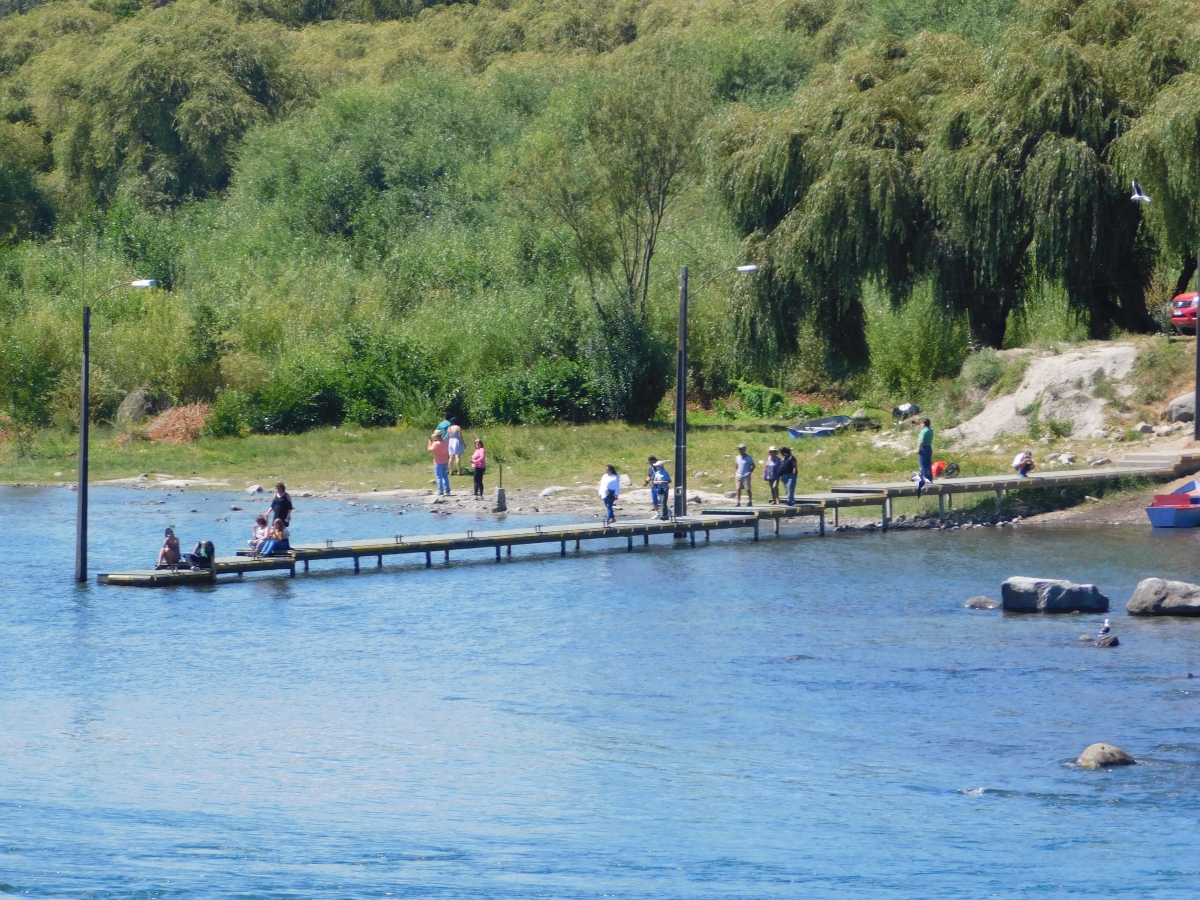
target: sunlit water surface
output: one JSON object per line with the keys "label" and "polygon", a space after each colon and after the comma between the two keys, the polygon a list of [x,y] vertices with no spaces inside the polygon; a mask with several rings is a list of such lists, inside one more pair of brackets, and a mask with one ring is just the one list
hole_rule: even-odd
{"label": "sunlit water surface", "polygon": [[[1200,701],[1200,621],[1132,621],[1123,606],[1138,579],[1153,574],[1200,580],[1200,542],[1194,533],[1152,534],[1144,528],[1006,529],[816,537],[792,526],[755,544],[744,533],[717,535],[709,546],[588,546],[578,555],[518,548],[511,562],[469,553],[426,571],[420,559],[350,574],[346,562],[293,578],[259,575],[209,588],[142,590],[72,584],[75,494],[60,488],[0,488],[0,891],[47,897],[941,897],[1200,897]],[[97,489],[92,495],[92,573],[151,563],[166,523],[177,525],[186,544],[205,536],[229,553],[261,506],[230,495]],[[1120,649],[1096,650],[1076,642],[1101,616],[1023,617],[964,610],[961,602],[1018,573],[1095,582],[1112,597]],[[489,528],[491,519],[303,500],[293,525],[298,540]],[[1104,773],[1081,770],[1070,762],[1087,744],[1102,740],[1125,746],[1144,764]]]}

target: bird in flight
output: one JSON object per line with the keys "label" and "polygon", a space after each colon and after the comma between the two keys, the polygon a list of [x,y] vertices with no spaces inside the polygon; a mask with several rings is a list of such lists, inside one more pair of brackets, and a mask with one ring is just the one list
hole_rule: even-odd
{"label": "bird in flight", "polygon": [[1132,186],[1133,192],[1131,198],[1134,202],[1143,203],[1151,203],[1151,197],[1144,193],[1137,180],[1132,180]]}

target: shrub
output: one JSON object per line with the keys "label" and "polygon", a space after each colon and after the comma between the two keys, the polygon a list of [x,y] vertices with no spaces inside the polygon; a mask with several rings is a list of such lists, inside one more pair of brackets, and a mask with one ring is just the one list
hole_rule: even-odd
{"label": "shrub", "polygon": [[993,384],[989,392],[989,396],[996,397],[1013,393],[1020,387],[1029,364],[1029,357],[1022,356],[1008,362],[1003,371]]}
{"label": "shrub", "polygon": [[250,433],[254,412],[250,399],[237,390],[224,390],[217,394],[204,428],[204,434],[213,437],[240,437]]}
{"label": "shrub", "polygon": [[964,362],[961,372],[961,377],[969,387],[986,389],[991,387],[1003,376],[1006,366],[1003,360],[994,349],[986,348],[968,356]]}
{"label": "shrub", "polygon": [[767,418],[774,417],[782,413],[786,405],[786,399],[782,392],[768,386],[740,381],[734,381],[735,391],[744,411],[759,418]]}

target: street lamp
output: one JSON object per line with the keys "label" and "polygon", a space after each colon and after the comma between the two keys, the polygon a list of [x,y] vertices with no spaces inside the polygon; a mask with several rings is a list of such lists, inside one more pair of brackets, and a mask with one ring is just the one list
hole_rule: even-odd
{"label": "street lamp", "polygon": [[[88,471],[88,433],[90,412],[89,404],[90,323],[91,305],[84,306],[82,328],[82,368],[81,387],[80,442],[78,467],[77,530],[75,581],[81,582],[87,581]],[[157,286],[157,281],[150,279],[117,282],[99,294],[92,300],[93,304],[106,295],[122,287],[135,288],[152,288]]]}
{"label": "street lamp", "polygon": [[[1196,331],[1197,352],[1193,400],[1193,441],[1200,441],[1200,388],[1200,317],[1198,317]],[[1145,194],[1138,182],[1133,179],[1131,200],[1136,203],[1148,205],[1151,201],[1151,197]],[[1198,313],[1200,313],[1200,246],[1197,250],[1197,296],[1194,302],[1197,307]]]}
{"label": "street lamp", "polygon": [[[688,308],[689,301],[688,282],[688,269],[685,265],[681,270],[677,354],[676,414],[675,421],[675,492],[674,513],[677,518],[686,515],[687,449],[687,428],[686,405],[688,370],[687,358]],[[696,296],[717,278],[734,273],[751,274],[759,270],[758,264],[747,264],[720,271],[704,283],[691,297]]]}

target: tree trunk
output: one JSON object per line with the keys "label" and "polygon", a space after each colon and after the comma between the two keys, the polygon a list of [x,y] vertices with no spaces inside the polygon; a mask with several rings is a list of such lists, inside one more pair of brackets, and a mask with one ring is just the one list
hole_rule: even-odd
{"label": "tree trunk", "polygon": [[1196,258],[1190,254],[1185,256],[1183,269],[1179,279],[1176,284],[1175,288],[1174,295],[1178,295],[1187,292],[1194,276],[1196,272],[1197,264]]}

